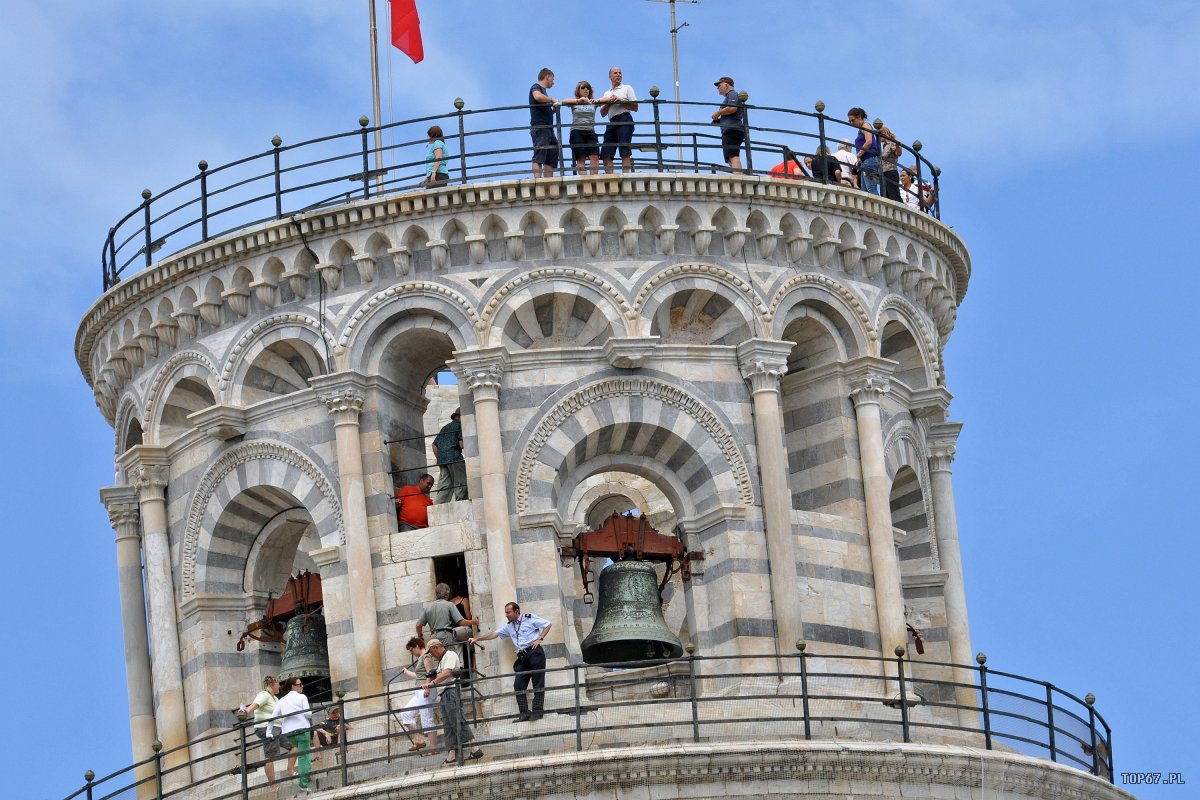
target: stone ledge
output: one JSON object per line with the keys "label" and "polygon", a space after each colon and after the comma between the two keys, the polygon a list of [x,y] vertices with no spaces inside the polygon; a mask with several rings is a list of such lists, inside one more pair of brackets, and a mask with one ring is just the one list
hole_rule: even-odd
{"label": "stone ledge", "polygon": [[[438,770],[435,796],[446,799],[480,797],[501,800],[520,798],[614,800],[635,797],[672,798],[723,798],[741,796],[784,798],[838,795],[868,800],[901,797],[952,798],[956,800],[977,800],[981,797],[1040,800],[1132,800],[1132,795],[1105,781],[1075,769],[1029,757],[963,747],[934,745],[793,741],[774,740],[727,744],[682,744],[611,749],[597,752],[518,757]],[[323,792],[318,796],[331,800],[396,800],[431,796],[428,774],[376,781]]]}

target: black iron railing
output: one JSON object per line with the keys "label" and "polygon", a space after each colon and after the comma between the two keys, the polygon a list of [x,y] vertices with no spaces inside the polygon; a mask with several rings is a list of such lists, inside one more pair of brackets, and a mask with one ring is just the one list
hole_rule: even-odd
{"label": "black iron railing", "polygon": [[[889,742],[958,744],[1045,758],[1113,781],[1112,732],[1089,696],[1082,699],[1047,682],[987,668],[983,656],[972,666],[909,659],[810,654],[803,649],[789,656],[686,657],[674,661],[607,665],[605,670],[578,664],[546,670],[545,719],[518,727],[511,688],[514,675],[474,676],[463,688],[464,703],[474,740],[456,753],[459,765],[476,746],[490,759],[503,754],[506,744],[518,741],[520,755],[591,751],[670,742],[723,742],[842,739]],[[264,758],[250,721],[238,722],[230,711],[230,728],[205,735],[173,751],[158,750],[148,759],[98,779],[89,770],[85,785],[67,797],[94,800],[122,797],[186,797],[201,785],[208,800],[265,796]],[[309,777],[322,790],[394,776],[442,763],[440,757],[422,760],[433,747],[410,749],[430,732],[400,726],[400,713],[417,689],[411,684],[403,690],[369,698],[345,699],[315,709],[314,724],[336,705],[347,725],[336,745],[321,749]],[[286,756],[274,762],[279,782],[294,785],[300,776],[282,776]]]}
{"label": "black iron railing", "polygon": [[[454,113],[404,120],[377,128],[386,143],[379,150],[373,146],[375,128],[362,116],[359,129],[288,145],[275,135],[271,149],[214,168],[200,160],[197,174],[157,193],[144,189],[141,203],[111,227],[102,250],[103,286],[106,291],[124,277],[127,270],[151,265],[160,251],[175,252],[223,235],[312,210],[419,188],[425,176],[427,129],[434,124],[443,128],[450,182],[457,184],[530,175],[531,152],[527,106],[511,106],[473,110],[456,98]],[[710,121],[716,103],[679,102],[682,120],[678,125],[664,121],[663,107],[677,104],[659,99],[654,88],[651,99],[643,101],[633,133],[633,171],[717,174],[730,172],[722,156],[720,129]],[[823,102],[812,112],[745,104],[743,162],[746,173],[764,173],[796,153],[800,158],[822,151],[836,152],[838,141],[851,141],[859,132],[847,122],[825,115]],[[907,144],[881,136],[899,147],[898,163],[914,172],[917,185],[932,188],[927,211],[940,218],[939,170],[922,155],[920,141]],[[555,127],[558,133],[560,176],[574,173],[568,142],[569,116],[555,107]]]}

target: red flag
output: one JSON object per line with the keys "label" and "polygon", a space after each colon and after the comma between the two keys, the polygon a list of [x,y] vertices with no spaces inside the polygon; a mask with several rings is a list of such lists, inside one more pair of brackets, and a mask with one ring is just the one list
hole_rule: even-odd
{"label": "red flag", "polygon": [[420,29],[420,22],[414,0],[389,0],[391,5],[391,30],[392,44],[411,58],[414,63],[418,63],[423,60],[424,56],[423,46]]}

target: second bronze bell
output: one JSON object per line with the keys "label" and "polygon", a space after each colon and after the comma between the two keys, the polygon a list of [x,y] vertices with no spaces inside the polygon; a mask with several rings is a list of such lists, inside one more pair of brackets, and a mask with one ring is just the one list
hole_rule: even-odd
{"label": "second bronze bell", "polygon": [[680,641],[670,630],[663,615],[656,571],[651,563],[631,560],[614,562],[604,569],[599,576],[599,599],[593,628],[581,645],[584,662],[591,664],[646,661],[678,658],[684,653]]}

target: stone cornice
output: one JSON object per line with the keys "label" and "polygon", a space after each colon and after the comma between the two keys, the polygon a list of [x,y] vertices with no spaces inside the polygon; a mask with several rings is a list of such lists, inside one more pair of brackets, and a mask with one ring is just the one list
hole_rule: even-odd
{"label": "stone cornice", "polygon": [[75,340],[76,359],[86,379],[92,384],[91,352],[97,335],[111,322],[150,292],[160,292],[192,279],[212,267],[226,265],[234,255],[241,259],[301,244],[297,227],[308,237],[333,235],[369,224],[380,225],[468,208],[481,212],[510,208],[513,204],[538,200],[549,206],[643,200],[653,202],[691,198],[698,203],[753,199],[757,206],[819,212],[823,210],[872,223],[899,228],[944,258],[954,273],[955,303],[963,300],[971,270],[969,252],[954,230],[940,221],[856,191],[798,181],[781,181],[759,176],[715,176],[633,173],[602,180],[574,177],[538,183],[528,179],[491,182],[450,187],[434,192],[417,192],[359,201],[266,223],[190,247],[124,279],[98,299],[83,316]]}

